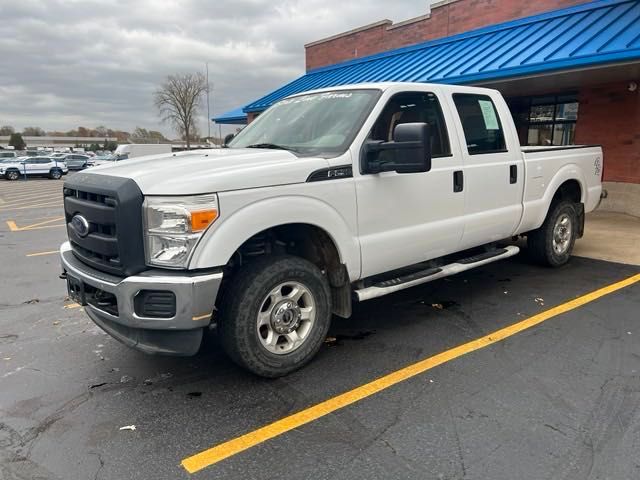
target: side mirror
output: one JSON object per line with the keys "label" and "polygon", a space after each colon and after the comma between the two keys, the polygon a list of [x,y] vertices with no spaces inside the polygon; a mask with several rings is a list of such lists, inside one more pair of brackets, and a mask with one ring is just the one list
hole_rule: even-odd
{"label": "side mirror", "polygon": [[229,134],[224,137],[224,141],[223,145],[226,146],[228,145],[235,136],[236,135],[232,133],[230,134]]}
{"label": "side mirror", "polygon": [[430,129],[428,123],[407,123],[397,125],[394,130],[392,142],[370,141],[364,144],[364,173],[379,173],[385,171],[395,171],[399,173],[418,173],[430,171],[431,167]]}

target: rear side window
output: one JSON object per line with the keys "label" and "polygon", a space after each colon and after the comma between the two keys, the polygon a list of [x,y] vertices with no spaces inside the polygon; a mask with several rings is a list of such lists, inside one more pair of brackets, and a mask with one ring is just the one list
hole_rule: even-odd
{"label": "rear side window", "polygon": [[469,94],[454,94],[453,99],[462,124],[466,141],[468,152],[471,155],[491,153],[506,152],[506,147],[504,134],[496,108],[490,97],[485,95]]}

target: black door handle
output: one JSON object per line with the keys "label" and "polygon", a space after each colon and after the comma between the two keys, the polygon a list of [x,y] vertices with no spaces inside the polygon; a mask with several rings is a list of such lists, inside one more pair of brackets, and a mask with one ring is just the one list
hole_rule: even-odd
{"label": "black door handle", "polygon": [[517,175],[518,177],[517,169],[517,165],[510,165],[510,184],[513,184],[517,183]]}
{"label": "black door handle", "polygon": [[459,170],[461,171],[454,171],[453,174],[453,191],[455,192],[459,192],[463,191],[464,182],[463,177],[463,171]]}

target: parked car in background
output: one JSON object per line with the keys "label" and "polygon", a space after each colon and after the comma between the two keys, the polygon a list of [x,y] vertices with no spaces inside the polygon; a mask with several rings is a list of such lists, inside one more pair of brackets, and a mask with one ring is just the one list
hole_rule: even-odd
{"label": "parked car in background", "polygon": [[128,158],[132,158],[151,155],[166,154],[172,154],[172,144],[124,144],[117,147],[114,153],[118,158],[118,160],[123,160]]}
{"label": "parked car in background", "polygon": [[81,170],[86,168],[91,165],[89,163],[90,157],[86,155],[82,154],[66,154],[63,158],[64,161],[69,170]]}
{"label": "parked car in background", "polygon": [[45,176],[55,180],[59,179],[69,171],[64,162],[50,157],[41,156],[39,157],[26,157],[13,161],[10,159],[3,159],[0,163],[0,176],[8,180],[17,180],[22,176]]}
{"label": "parked car in background", "polygon": [[91,166],[97,166],[107,164],[111,164],[116,161],[118,161],[118,157],[113,154],[110,154],[106,155],[101,155],[93,157],[90,161]]}
{"label": "parked car in background", "polygon": [[14,151],[0,151],[0,159],[13,159],[17,158],[18,154]]}

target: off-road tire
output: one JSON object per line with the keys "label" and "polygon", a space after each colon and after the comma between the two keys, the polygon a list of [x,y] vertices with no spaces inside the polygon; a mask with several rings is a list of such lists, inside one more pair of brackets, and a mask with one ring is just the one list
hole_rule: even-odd
{"label": "off-road tire", "polygon": [[[311,360],[318,352],[324,341],[331,322],[331,294],[327,278],[317,266],[302,258],[286,255],[260,257],[238,270],[230,280],[223,291],[219,307],[218,333],[222,347],[235,363],[259,376],[270,378],[280,377],[300,368]],[[257,317],[265,297],[269,292],[280,284],[289,281],[301,282],[315,298],[316,317],[306,339],[296,350],[286,354],[275,354],[268,351],[259,341],[257,327]]]}
{"label": "off-road tire", "polygon": [[[547,266],[554,267],[558,267],[567,263],[571,255],[574,245],[578,228],[578,216],[574,203],[564,200],[553,202],[545,219],[541,227],[529,233],[527,239],[528,254],[535,262]],[[566,214],[569,219],[571,226],[571,232],[568,247],[561,253],[556,252],[553,245],[554,237],[554,229],[559,218]]]}

